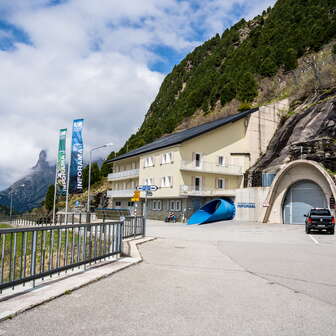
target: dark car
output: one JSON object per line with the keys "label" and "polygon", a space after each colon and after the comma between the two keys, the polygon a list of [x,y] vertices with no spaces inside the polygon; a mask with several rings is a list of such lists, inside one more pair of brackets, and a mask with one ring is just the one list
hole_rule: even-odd
{"label": "dark car", "polygon": [[332,216],[330,211],[331,210],[327,209],[317,208],[319,209],[311,209],[309,213],[305,215],[306,219],[305,224],[306,229],[306,233],[309,234],[312,230],[316,230],[320,231],[325,230],[331,234],[334,234],[335,226],[335,217]]}

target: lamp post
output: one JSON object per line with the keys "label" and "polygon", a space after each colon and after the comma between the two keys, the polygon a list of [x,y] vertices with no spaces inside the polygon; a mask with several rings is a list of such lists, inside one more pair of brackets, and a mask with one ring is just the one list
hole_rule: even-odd
{"label": "lamp post", "polygon": [[91,177],[91,173],[92,159],[92,155],[93,151],[103,148],[109,147],[114,145],[112,144],[114,143],[110,143],[100,146],[96,147],[90,150],[89,163],[88,183],[88,190],[87,207],[87,212],[90,213],[90,193]]}

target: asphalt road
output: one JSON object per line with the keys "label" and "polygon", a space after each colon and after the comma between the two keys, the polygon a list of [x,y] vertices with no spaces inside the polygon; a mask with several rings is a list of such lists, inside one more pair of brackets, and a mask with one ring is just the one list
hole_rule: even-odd
{"label": "asphalt road", "polygon": [[230,222],[188,227],[181,224],[171,224],[152,222],[148,228],[148,234],[160,238],[141,247],[144,262],[91,285],[38,307],[0,324],[0,335],[115,335],[147,335],[237,335],[241,336],[296,335],[316,335],[331,336],[336,335],[336,237],[324,234],[306,235],[303,226],[272,225]]}

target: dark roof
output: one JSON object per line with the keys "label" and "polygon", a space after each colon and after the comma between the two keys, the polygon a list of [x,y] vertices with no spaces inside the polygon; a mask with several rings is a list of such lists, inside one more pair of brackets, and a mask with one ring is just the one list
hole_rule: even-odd
{"label": "dark roof", "polygon": [[155,150],[161,149],[169,146],[176,145],[210,131],[227,124],[234,122],[243,118],[259,110],[257,108],[246,111],[237,114],[206,123],[201,125],[163,137],[151,143],[121,155],[107,162],[112,162],[117,161]]}

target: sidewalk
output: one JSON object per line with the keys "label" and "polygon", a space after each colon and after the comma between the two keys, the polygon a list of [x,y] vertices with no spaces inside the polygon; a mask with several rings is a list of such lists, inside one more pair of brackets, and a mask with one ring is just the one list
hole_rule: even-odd
{"label": "sidewalk", "polygon": [[85,271],[83,266],[76,271],[64,272],[58,277],[57,276],[49,280],[43,280],[36,281],[35,288],[26,283],[26,287],[18,286],[15,290],[9,289],[3,292],[0,296],[0,321],[10,318],[16,315],[41,304],[52,300],[60,296],[68,294],[77,289],[106,277],[138,263],[143,260],[136,246],[155,239],[148,237],[132,240],[124,240],[123,253],[129,256],[118,259],[113,258],[87,267]]}

